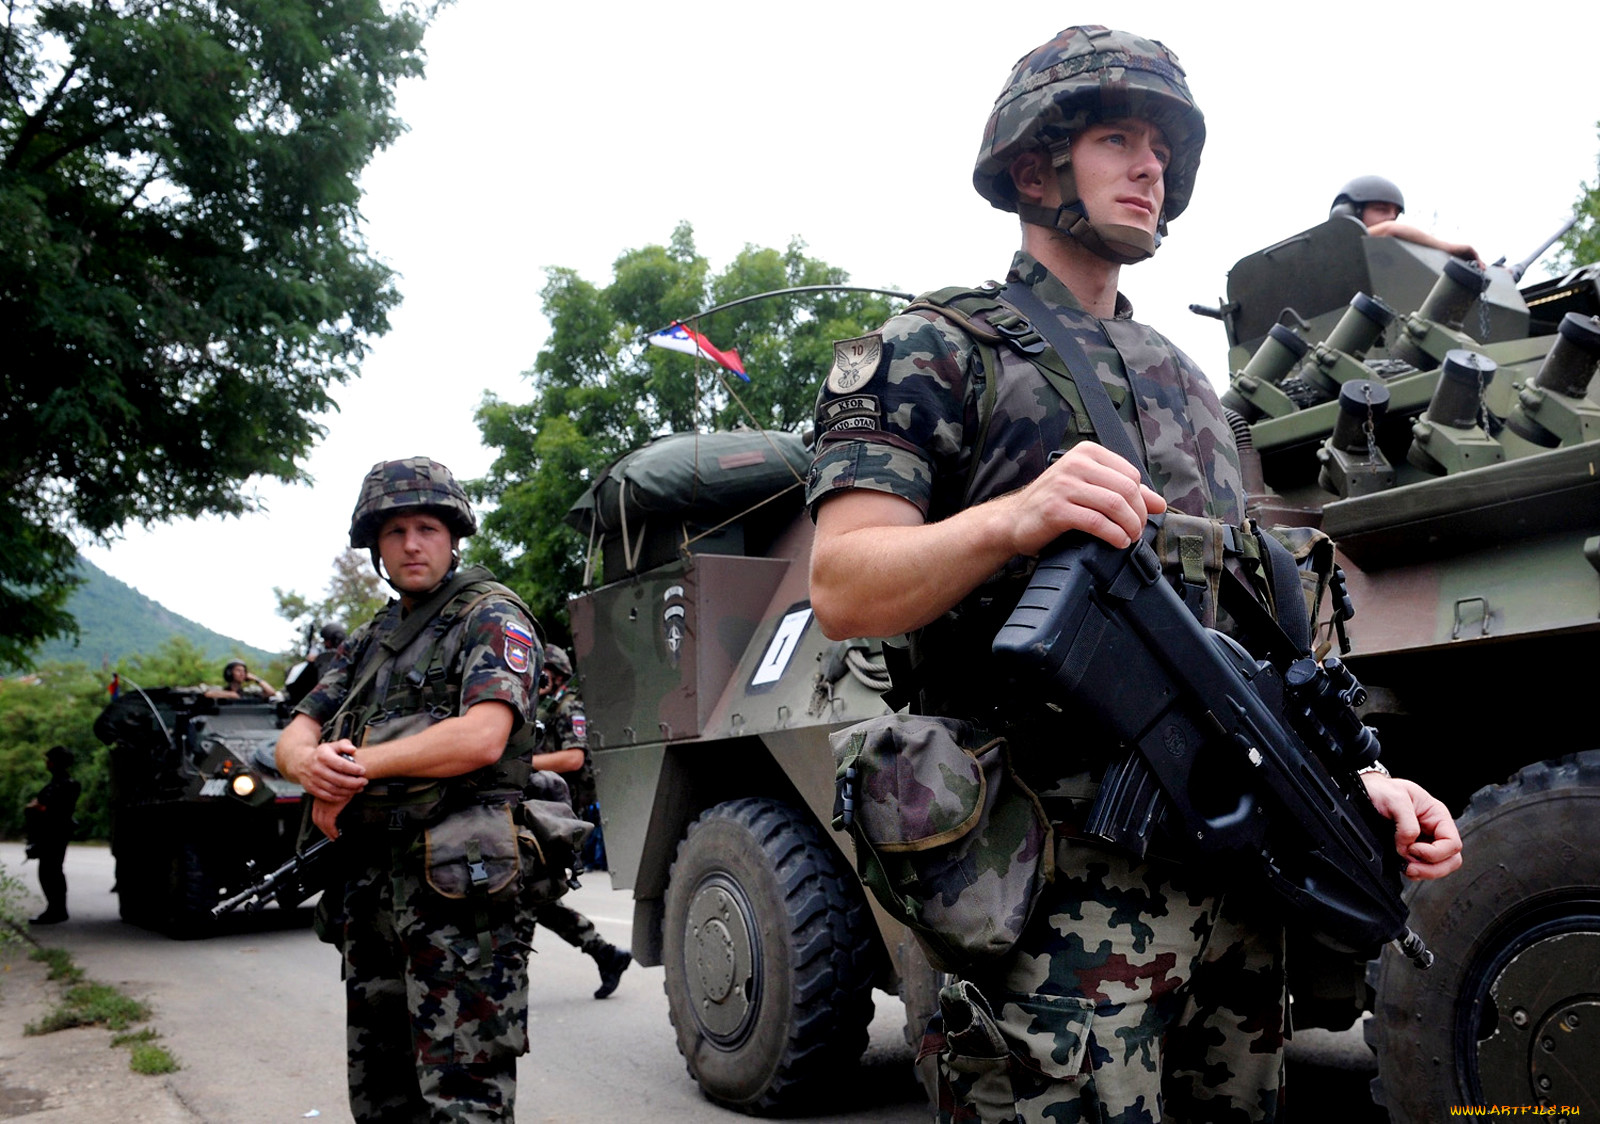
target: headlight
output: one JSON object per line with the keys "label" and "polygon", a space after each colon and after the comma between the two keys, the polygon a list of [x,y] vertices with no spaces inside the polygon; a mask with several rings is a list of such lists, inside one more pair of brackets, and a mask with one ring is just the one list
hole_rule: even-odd
{"label": "headlight", "polygon": [[242,773],[232,778],[231,787],[234,794],[242,798],[249,798],[256,789],[256,779],[248,773]]}

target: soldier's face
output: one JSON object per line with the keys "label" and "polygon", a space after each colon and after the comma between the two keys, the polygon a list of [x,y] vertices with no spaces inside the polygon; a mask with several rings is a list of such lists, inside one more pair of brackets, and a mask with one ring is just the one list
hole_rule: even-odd
{"label": "soldier's face", "polygon": [[1129,226],[1155,233],[1164,203],[1164,174],[1172,153],[1160,128],[1140,118],[1126,118],[1095,124],[1083,130],[1071,142],[1071,162],[1075,185],[1091,221]]}
{"label": "soldier's face", "polygon": [[454,543],[446,525],[434,515],[423,513],[393,515],[383,523],[378,534],[378,552],[392,583],[405,596],[415,596],[426,593],[438,585],[451,568]]}
{"label": "soldier's face", "polygon": [[1397,220],[1401,211],[1398,206],[1391,202],[1375,201],[1364,204],[1361,216],[1364,225],[1370,227],[1380,222]]}

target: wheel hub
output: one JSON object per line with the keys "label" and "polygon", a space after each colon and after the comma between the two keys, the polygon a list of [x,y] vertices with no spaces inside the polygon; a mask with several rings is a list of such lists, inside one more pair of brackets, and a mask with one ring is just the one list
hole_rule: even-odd
{"label": "wheel hub", "polygon": [[1568,1107],[1593,1114],[1600,1113],[1600,1077],[1593,1062],[1600,1056],[1600,931],[1558,933],[1536,941],[1510,959],[1489,986],[1498,1014],[1493,1033],[1479,1044],[1478,1069],[1484,1103]]}
{"label": "wheel hub", "polygon": [[736,884],[721,877],[711,877],[698,887],[689,905],[686,922],[684,963],[694,1016],[706,1037],[717,1045],[730,1048],[738,1045],[748,1035],[754,1020],[759,979],[759,957],[748,903]]}

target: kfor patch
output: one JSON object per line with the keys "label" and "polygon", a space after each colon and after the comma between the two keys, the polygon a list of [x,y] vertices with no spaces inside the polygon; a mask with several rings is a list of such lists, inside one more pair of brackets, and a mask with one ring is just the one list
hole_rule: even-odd
{"label": "kfor patch", "polygon": [[881,410],[879,398],[871,395],[849,395],[825,401],[821,404],[819,422],[823,430],[843,429],[848,430],[871,430],[880,428]]}
{"label": "kfor patch", "polygon": [[518,624],[509,622],[504,627],[505,645],[505,662],[510,669],[519,674],[525,673],[528,669],[533,638],[530,632]]}
{"label": "kfor patch", "polygon": [[876,372],[883,357],[883,346],[881,333],[872,333],[865,336],[835,342],[835,358],[826,383],[827,389],[834,394],[847,394],[868,382]]}

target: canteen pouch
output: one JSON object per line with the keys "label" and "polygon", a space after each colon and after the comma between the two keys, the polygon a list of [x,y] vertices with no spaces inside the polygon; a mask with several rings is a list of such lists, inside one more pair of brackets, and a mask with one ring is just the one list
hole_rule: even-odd
{"label": "canteen pouch", "polygon": [[1054,875],[1053,834],[1036,794],[1013,773],[1005,739],[989,737],[968,722],[937,717],[889,713],[843,729],[830,736],[836,763],[835,830],[847,830],[855,843],[858,873],[884,909],[914,932],[935,969],[972,975],[1007,954],[1019,939],[1044,883]]}
{"label": "canteen pouch", "polygon": [[513,803],[473,804],[452,812],[425,830],[423,837],[424,873],[427,884],[443,898],[459,901],[478,894],[491,901],[502,901],[514,897],[520,887],[522,868],[518,829],[513,817]]}

